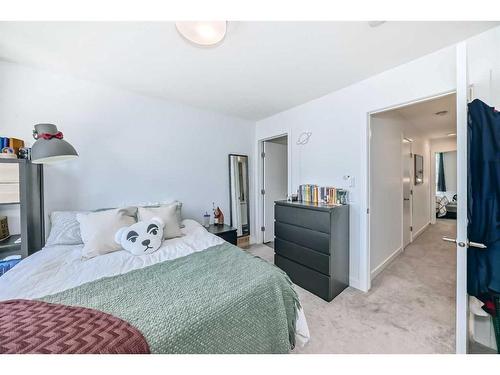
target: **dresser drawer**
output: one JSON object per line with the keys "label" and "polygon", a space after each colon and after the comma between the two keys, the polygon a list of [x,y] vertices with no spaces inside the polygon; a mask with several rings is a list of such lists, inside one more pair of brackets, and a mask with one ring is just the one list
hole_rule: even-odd
{"label": "dresser drawer", "polygon": [[291,242],[286,241],[279,238],[275,238],[275,252],[279,255],[297,262],[322,273],[326,275],[330,275],[330,257],[327,255],[310,249]]}
{"label": "dresser drawer", "polygon": [[20,187],[18,183],[0,183],[0,203],[18,203],[20,200]]}
{"label": "dresser drawer", "polygon": [[309,248],[326,254],[330,254],[330,235],[301,227],[288,224],[277,221],[275,221],[275,236],[282,239],[286,239],[287,241],[295,243],[301,246]]}
{"label": "dresser drawer", "polygon": [[330,233],[331,229],[330,222],[330,213],[323,211],[299,208],[276,204],[275,207],[275,220],[285,223],[290,224],[325,233]]}
{"label": "dresser drawer", "polygon": [[294,283],[328,301],[332,299],[330,295],[330,277],[324,275],[292,261],[277,254],[275,254],[275,265],[287,273],[287,274]]}

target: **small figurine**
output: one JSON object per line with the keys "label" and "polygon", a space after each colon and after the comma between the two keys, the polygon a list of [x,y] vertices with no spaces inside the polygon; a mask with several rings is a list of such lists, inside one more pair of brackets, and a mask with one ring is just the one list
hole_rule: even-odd
{"label": "small figurine", "polygon": [[214,224],[217,225],[223,225],[224,223],[224,216],[220,208],[217,205],[217,208],[214,208]]}

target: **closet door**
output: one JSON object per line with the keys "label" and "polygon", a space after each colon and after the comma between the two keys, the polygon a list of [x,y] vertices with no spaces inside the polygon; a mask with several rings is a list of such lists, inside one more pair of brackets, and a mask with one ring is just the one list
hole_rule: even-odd
{"label": "closet door", "polygon": [[[469,159],[490,164],[492,147],[488,147],[486,140],[480,147],[474,146],[471,151],[468,147],[475,144],[472,136],[470,145],[468,141],[468,103],[474,99],[478,99],[485,103],[484,110],[493,111],[492,107],[500,107],[500,86],[496,80],[500,73],[500,52],[497,47],[500,42],[500,28],[498,27],[456,45],[457,47],[457,158],[457,239],[445,239],[456,242],[457,260],[456,309],[456,353],[467,353],[472,340],[494,349],[494,341],[486,342],[474,334],[475,318],[469,311],[469,292],[482,295],[491,288],[490,281],[494,280],[491,275],[498,273],[500,269],[495,269],[497,263],[492,263],[491,252],[497,251],[496,242],[488,243],[488,231],[495,232],[495,226],[482,219],[492,217],[481,211],[484,207],[480,203],[490,198],[490,192],[495,186],[483,185],[480,189],[472,188],[478,176],[481,177],[481,167],[477,168],[475,163],[470,165],[475,178],[471,178],[468,163]],[[468,209],[468,197],[473,194],[475,204],[472,211]],[[485,235],[481,239],[474,229],[480,224]],[[479,258],[487,263],[486,267],[477,267]],[[478,131],[475,118],[470,126]],[[472,222],[468,223],[468,211]],[[472,322],[472,327],[468,327],[468,322]]]}

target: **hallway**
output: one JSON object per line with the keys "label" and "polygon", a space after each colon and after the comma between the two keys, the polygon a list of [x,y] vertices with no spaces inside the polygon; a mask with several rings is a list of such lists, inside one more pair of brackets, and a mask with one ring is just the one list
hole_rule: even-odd
{"label": "hallway", "polygon": [[[304,349],[296,348],[293,353],[454,353],[455,337],[455,278],[456,262],[454,246],[441,240],[444,235],[454,237],[457,223],[453,220],[438,220],[435,225],[431,225],[399,256],[382,272],[372,281],[372,288],[369,293],[364,293],[352,288],[347,288],[339,296],[329,303],[296,286],[307,318],[311,335],[311,341]],[[250,252],[272,262],[272,249],[262,244],[250,248]]]}

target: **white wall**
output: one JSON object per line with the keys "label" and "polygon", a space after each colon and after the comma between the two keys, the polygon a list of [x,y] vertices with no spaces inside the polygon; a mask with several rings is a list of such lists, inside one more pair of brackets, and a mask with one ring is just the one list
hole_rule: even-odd
{"label": "white wall", "polygon": [[[228,153],[249,154],[250,177],[252,181],[254,164],[253,152],[254,123],[186,106],[181,104],[134,94],[129,92],[11,63],[0,62],[0,134],[30,141],[33,125],[42,122],[55,123],[81,156],[76,161],[45,166],[45,210],[47,215],[53,210],[90,209],[142,202],[178,199],[184,203],[184,216],[201,221],[203,212],[211,210],[213,201],[220,205],[229,222],[229,188]],[[252,223],[251,232],[256,227]]]}
{"label": "white wall", "polygon": [[370,158],[370,203],[371,216],[370,239],[370,268],[372,277],[379,273],[382,268],[402,249],[403,238],[402,225],[403,220],[402,145],[402,129],[405,120],[397,113],[392,111],[373,116],[370,121],[371,129]]}
{"label": "white wall", "polygon": [[[367,170],[367,121],[369,113],[454,90],[456,85],[455,76],[455,48],[452,46],[380,74],[317,99],[257,122],[256,135],[257,140],[288,132],[291,164],[291,186],[293,192],[300,183],[312,183],[347,187],[343,175],[354,176],[355,186],[349,189],[351,201],[350,208],[350,285],[364,290],[368,289],[370,274],[367,249]],[[296,144],[297,139],[303,131],[309,131],[313,133],[308,144],[301,146]],[[256,144],[254,155],[258,156],[258,148]]]}

